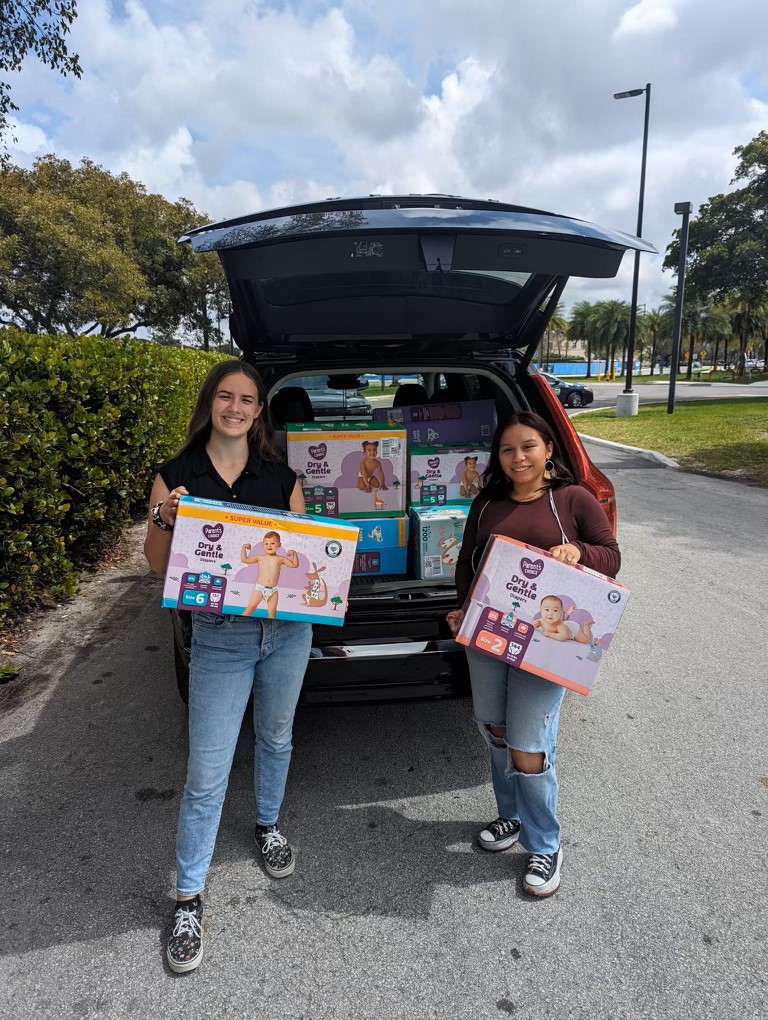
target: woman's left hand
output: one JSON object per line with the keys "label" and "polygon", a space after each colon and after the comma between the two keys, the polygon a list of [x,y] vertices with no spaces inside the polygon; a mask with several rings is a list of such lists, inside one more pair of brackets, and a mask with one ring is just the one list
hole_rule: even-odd
{"label": "woman's left hand", "polygon": [[549,553],[555,559],[571,565],[578,563],[581,557],[581,552],[576,546],[570,543],[553,546],[549,549]]}

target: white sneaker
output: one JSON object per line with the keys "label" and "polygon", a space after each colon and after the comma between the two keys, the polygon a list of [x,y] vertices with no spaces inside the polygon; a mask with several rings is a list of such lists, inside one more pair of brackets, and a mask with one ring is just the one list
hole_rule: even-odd
{"label": "white sneaker", "polygon": [[499,817],[492,822],[478,834],[478,842],[480,847],[491,852],[497,852],[505,850],[512,846],[518,841],[521,825],[519,821]]}
{"label": "white sneaker", "polygon": [[526,893],[539,897],[547,897],[552,895],[559,889],[562,858],[562,848],[553,854],[531,854],[523,881],[523,887]]}

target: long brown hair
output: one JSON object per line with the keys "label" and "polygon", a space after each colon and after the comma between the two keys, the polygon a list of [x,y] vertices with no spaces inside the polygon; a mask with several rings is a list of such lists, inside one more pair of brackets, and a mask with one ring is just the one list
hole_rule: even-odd
{"label": "long brown hair", "polygon": [[211,434],[211,411],[215,395],[223,379],[232,374],[243,374],[254,383],[262,410],[250,427],[247,437],[249,449],[265,458],[275,460],[279,459],[274,443],[273,431],[266,401],[266,389],[258,371],[248,363],[237,359],[228,359],[215,365],[208,374],[202,384],[191,416],[186,439],[177,453],[180,454],[198,446],[205,445]]}

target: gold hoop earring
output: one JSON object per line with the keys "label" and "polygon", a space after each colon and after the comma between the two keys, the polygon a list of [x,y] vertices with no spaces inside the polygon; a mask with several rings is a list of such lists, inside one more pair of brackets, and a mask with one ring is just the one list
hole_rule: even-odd
{"label": "gold hoop earring", "polygon": [[554,462],[550,458],[545,462],[544,471],[544,478],[549,479],[555,474],[556,474]]}

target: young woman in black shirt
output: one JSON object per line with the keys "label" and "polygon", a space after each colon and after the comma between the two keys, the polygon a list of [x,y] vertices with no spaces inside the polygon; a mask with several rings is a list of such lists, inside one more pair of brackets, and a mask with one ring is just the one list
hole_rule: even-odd
{"label": "young woman in black shirt", "polygon": [[[189,759],[176,836],[177,900],[167,951],[168,966],[177,973],[196,969],[203,957],[202,894],[215,843],[226,787],[244,712],[253,693],[255,745],[254,759],[255,835],[259,856],[270,877],[283,878],[295,869],[295,855],[277,824],[290,762],[293,719],[310,650],[310,623],[196,612],[192,614],[193,631],[189,682]],[[170,549],[170,541],[180,497],[186,494],[281,510],[306,511],[302,491],[294,473],[275,453],[271,428],[264,413],[265,388],[257,371],[241,361],[226,361],[214,366],[202,386],[191,418],[187,438],[178,454],[160,467],[150,494],[145,553],[151,569],[164,573]]]}

